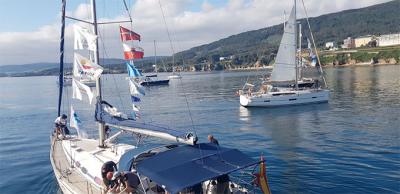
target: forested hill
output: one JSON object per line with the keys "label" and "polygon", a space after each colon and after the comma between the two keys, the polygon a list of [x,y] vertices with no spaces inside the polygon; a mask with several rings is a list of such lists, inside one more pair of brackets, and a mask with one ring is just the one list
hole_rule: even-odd
{"label": "forested hill", "polygon": [[[348,10],[312,18],[309,18],[312,30],[316,39],[316,43],[318,47],[323,46],[325,42],[334,41],[341,44],[346,37],[356,37],[364,35],[374,35],[400,32],[400,0],[395,0],[389,2],[359,9]],[[196,47],[190,49],[176,54],[177,58],[183,57],[186,64],[195,64],[207,62],[214,63],[221,57],[233,56],[232,65],[242,65],[253,64],[257,61],[267,64],[272,61],[277,50],[283,31],[283,24],[277,25],[257,30],[245,32],[222,39],[212,43]],[[305,18],[300,20],[303,27],[303,43],[306,44],[306,39],[309,34]]]}

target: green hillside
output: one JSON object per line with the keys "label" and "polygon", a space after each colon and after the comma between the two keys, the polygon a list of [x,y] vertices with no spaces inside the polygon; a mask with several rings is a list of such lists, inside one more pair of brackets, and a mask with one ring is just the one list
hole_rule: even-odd
{"label": "green hillside", "polygon": [[[400,0],[395,0],[390,2],[359,9],[348,10],[336,13],[324,15],[317,17],[309,18],[312,30],[316,39],[316,43],[318,47],[323,46],[325,42],[331,41],[335,41],[341,44],[346,37],[355,37],[372,34],[384,34],[400,32]],[[278,48],[283,31],[283,24],[273,26],[253,31],[250,31],[235,35],[204,45],[193,48],[176,54],[177,58],[184,59],[186,64],[198,64],[207,61],[207,63],[215,63],[220,57],[235,56],[230,64],[236,66],[253,64],[257,61],[261,61],[264,65],[271,63]],[[306,39],[309,34],[305,19],[300,20],[303,27],[303,43],[306,44]]]}

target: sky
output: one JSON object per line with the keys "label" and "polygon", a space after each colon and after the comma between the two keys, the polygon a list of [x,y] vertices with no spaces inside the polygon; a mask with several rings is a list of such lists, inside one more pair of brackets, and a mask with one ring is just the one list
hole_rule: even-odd
{"label": "sky", "polygon": [[[156,40],[157,55],[167,55],[221,39],[232,35],[251,30],[255,30],[277,24],[282,23],[284,11],[289,12],[293,4],[293,0],[149,0],[126,0],[133,19],[132,30],[142,35],[142,41],[133,43],[145,49],[145,56],[154,56],[154,50],[153,42]],[[59,57],[60,15],[61,0],[21,0],[17,1],[5,0],[0,0],[0,65],[8,65],[47,62],[57,62]],[[386,2],[390,0],[303,0],[310,16],[317,16],[349,9],[359,8]],[[101,58],[123,58],[122,47],[119,38],[119,25],[131,27],[130,23],[103,25],[99,26]],[[125,20],[129,17],[124,8],[122,0],[97,0],[97,12],[99,21],[118,21]],[[66,15],[85,20],[90,20],[89,4],[91,0],[67,0]],[[68,19],[66,29],[65,50],[67,62],[71,62],[73,54],[73,25],[82,23]],[[304,17],[304,12],[300,0],[297,0],[299,17]],[[168,27],[172,41],[172,47],[169,41],[167,30]],[[165,24],[163,19],[160,4],[165,16]]]}

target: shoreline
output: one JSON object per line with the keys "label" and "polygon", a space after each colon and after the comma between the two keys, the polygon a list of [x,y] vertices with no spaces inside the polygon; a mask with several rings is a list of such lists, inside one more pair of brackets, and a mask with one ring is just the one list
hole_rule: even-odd
{"label": "shoreline", "polygon": [[[400,65],[400,63],[377,63],[373,64],[369,63],[346,63],[348,64],[336,65],[330,64],[328,65],[324,65],[321,67],[326,68],[332,68],[351,67],[357,67],[376,66],[383,66],[396,65]],[[180,71],[183,72],[209,72],[228,71],[226,72],[235,71],[255,71],[272,70],[274,66],[265,66],[261,67],[257,67],[259,68],[254,67],[238,68],[220,70],[202,71]],[[0,78],[20,77],[31,77],[50,76],[59,76],[57,75],[14,75],[4,76],[0,75]],[[105,73],[108,74],[121,74],[121,72],[117,72],[119,73]],[[161,72],[164,73],[173,73],[171,72]],[[153,73],[151,72],[146,72],[149,73]]]}

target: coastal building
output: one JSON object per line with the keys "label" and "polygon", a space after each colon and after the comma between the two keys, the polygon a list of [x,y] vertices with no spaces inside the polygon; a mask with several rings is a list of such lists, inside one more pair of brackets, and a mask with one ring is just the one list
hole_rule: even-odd
{"label": "coastal building", "polygon": [[387,46],[400,45],[400,33],[396,33],[398,34],[390,34],[382,35],[378,37],[378,46]]}
{"label": "coastal building", "polygon": [[347,37],[349,38],[343,40],[343,43],[342,48],[347,49],[356,47],[355,46],[354,38],[353,40],[351,37]]}
{"label": "coastal building", "polygon": [[325,44],[325,48],[331,50],[337,50],[337,46],[336,42],[332,42],[334,41],[330,42],[326,42]]}
{"label": "coastal building", "polygon": [[368,46],[368,43],[373,40],[373,37],[370,35],[366,35],[368,36],[364,36],[358,37],[354,39],[354,43],[356,48],[366,46]]}

